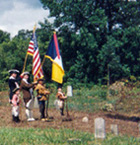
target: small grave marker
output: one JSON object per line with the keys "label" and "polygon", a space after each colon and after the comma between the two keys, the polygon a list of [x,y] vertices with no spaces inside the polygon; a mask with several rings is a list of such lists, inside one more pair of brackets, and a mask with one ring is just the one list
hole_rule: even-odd
{"label": "small grave marker", "polygon": [[73,96],[72,91],[72,86],[67,86],[67,96],[72,97]]}
{"label": "small grave marker", "polygon": [[111,124],[111,133],[115,135],[116,135],[120,134],[118,132],[118,125],[114,124]]}
{"label": "small grave marker", "polygon": [[96,118],[95,121],[95,138],[105,139],[106,135],[105,130],[105,120],[102,118]]}

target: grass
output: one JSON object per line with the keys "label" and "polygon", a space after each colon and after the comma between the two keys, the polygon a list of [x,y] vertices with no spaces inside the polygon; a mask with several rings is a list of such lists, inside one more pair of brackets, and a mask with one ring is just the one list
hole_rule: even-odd
{"label": "grass", "polygon": [[125,145],[129,144],[138,145],[140,141],[140,139],[132,137],[122,136],[115,136],[108,134],[105,140],[95,139],[93,135],[93,134],[77,131],[72,130],[68,129],[62,129],[58,130],[54,129],[38,129],[40,128],[35,129],[29,128],[31,129],[13,128],[0,128],[0,144],[3,145],[13,145],[17,144],[24,145],[91,145],[95,144],[100,145]]}
{"label": "grass", "polygon": [[71,144],[88,144],[88,142],[92,142],[94,139],[93,135],[92,134],[76,131],[71,130],[67,129],[62,129],[58,130],[52,129],[43,129],[43,130],[38,128],[36,129],[31,129],[33,128],[27,129],[9,128],[0,128],[0,143],[3,145],[13,145],[17,144],[24,145],[54,145]]}
{"label": "grass", "polygon": [[[0,145],[13,145],[17,144],[24,145],[39,145],[37,144],[44,145],[70,145],[68,144],[77,145],[91,145],[95,144],[100,145],[130,145],[128,144],[138,145],[140,141],[140,139],[138,138],[131,137],[125,136],[114,136],[110,134],[107,134],[107,136],[105,140],[99,140],[95,139],[93,134],[84,132],[76,131],[68,129],[59,129],[59,130],[47,128],[43,129],[43,130],[39,128],[34,129],[32,128],[27,129],[26,127],[25,129],[19,128],[2,128],[4,127],[0,128]],[[107,87],[94,86],[90,88],[91,89],[82,87],[78,89],[74,89],[73,92],[73,97],[69,97],[68,100],[68,105],[70,110],[84,111],[91,112],[97,111],[101,109],[104,104],[109,103],[113,104],[114,105],[118,99],[117,93],[113,95],[109,98],[107,98]],[[121,102],[117,107],[117,111],[123,113],[132,112],[132,113],[137,110],[138,110],[140,94],[139,88],[135,88],[133,89],[128,91],[126,90],[128,97]],[[52,89],[50,97],[49,107],[54,108],[54,103],[56,91],[56,87],[54,91],[54,89]],[[0,100],[4,98],[8,98],[7,92],[3,92],[0,96]],[[0,102],[0,105],[6,106],[5,102]],[[66,88],[63,89],[66,90]],[[7,103],[9,106],[8,102]]]}
{"label": "grass", "polygon": [[[84,87],[77,89],[73,90],[73,95],[72,97],[68,97],[68,106],[70,110],[83,111],[93,112],[99,110],[101,108],[102,104],[102,103],[106,101],[106,97],[107,89],[105,87],[93,86],[93,87],[89,89]],[[57,89],[51,88],[48,89],[51,91],[49,102],[49,108],[54,108],[54,102],[56,98],[55,96],[57,91]],[[4,98],[7,98],[7,102],[0,103],[0,105],[6,106],[8,103],[8,96],[6,92],[2,92],[4,93],[0,94],[0,100]],[[64,92],[66,92],[66,88],[64,88]],[[36,97],[36,93],[35,91],[35,95]],[[22,97],[22,92],[21,95]]]}
{"label": "grass", "polygon": [[[115,92],[111,90],[110,91],[111,96],[109,98],[107,97],[108,91],[107,86],[100,86],[94,85],[91,87],[90,85],[90,88],[86,87],[78,87],[80,88],[73,89],[73,95],[72,97],[68,97],[68,106],[69,110],[80,111],[89,112],[93,112],[101,110],[106,107],[107,104],[113,104],[111,105],[115,106],[116,110],[117,111],[121,113],[137,113],[138,108],[140,99],[140,92],[139,88],[135,87],[131,89],[131,88],[124,89],[124,93],[122,94],[126,97],[120,101],[117,105],[117,103],[122,95],[116,90]],[[54,103],[54,102],[56,98],[55,96],[57,92],[57,89],[55,85],[51,84],[52,85],[47,86],[51,93],[50,96],[49,104],[49,108],[55,108]],[[8,97],[7,92],[2,92],[2,94],[0,94],[0,99],[7,98],[7,103],[6,101],[2,103],[0,100],[0,105],[0,106],[3,105],[4,106],[9,105],[8,102]],[[66,86],[64,86],[63,89],[64,92],[66,92]]]}
{"label": "grass", "polygon": [[[102,103],[106,101],[107,89],[106,87],[93,86],[93,87],[89,89],[87,88],[82,87],[82,88],[77,89],[73,90],[73,95],[72,97],[68,97],[68,105],[70,110],[83,111],[93,112],[99,110],[101,108],[102,104]],[[50,107],[54,107],[54,104],[53,103],[56,98],[55,99],[55,94],[57,93],[53,92],[50,96],[50,101],[49,105]],[[66,90],[65,87],[64,90]]]}

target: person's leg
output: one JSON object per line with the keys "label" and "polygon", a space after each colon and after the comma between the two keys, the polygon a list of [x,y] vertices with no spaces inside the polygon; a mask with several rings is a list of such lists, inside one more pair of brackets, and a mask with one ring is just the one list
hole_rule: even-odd
{"label": "person's leg", "polygon": [[27,102],[26,107],[26,111],[25,111],[27,116],[27,120],[30,121],[35,121],[35,118],[34,120],[32,110],[33,108],[32,99],[31,99]]}
{"label": "person's leg", "polygon": [[20,122],[19,117],[19,107],[17,106],[13,106],[12,111],[13,117],[13,121],[17,123]]}
{"label": "person's leg", "polygon": [[64,115],[64,101],[62,101],[62,107],[60,109],[60,113],[63,117]]}
{"label": "person's leg", "polygon": [[14,110],[14,106],[12,106],[12,120],[15,122]]}
{"label": "person's leg", "polygon": [[41,116],[40,115],[41,120],[43,118],[45,118],[45,111],[44,113],[45,109],[45,101],[39,101],[39,108]]}

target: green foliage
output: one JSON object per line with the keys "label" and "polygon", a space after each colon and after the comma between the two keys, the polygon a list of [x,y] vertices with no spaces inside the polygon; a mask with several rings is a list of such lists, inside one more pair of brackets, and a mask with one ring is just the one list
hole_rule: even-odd
{"label": "green foliage", "polygon": [[110,80],[112,82],[119,79],[124,77],[128,77],[131,75],[138,76],[140,71],[139,62],[139,53],[140,31],[139,26],[140,2],[136,1],[123,1],[119,0],[105,1],[90,0],[86,1],[82,0],[71,0],[67,1],[63,0],[59,2],[57,1],[52,1],[40,0],[45,8],[50,10],[50,16],[55,17],[54,23],[54,27],[59,28],[59,36],[63,39],[61,46],[62,54],[64,62],[64,67],[66,71],[65,81],[76,83],[82,82],[83,83],[96,82],[106,83],[107,79],[105,79],[108,74],[107,70],[109,65]]}
{"label": "green foliage", "polygon": [[90,144],[88,145],[97,144],[107,145],[105,144],[112,145],[133,144],[139,144],[139,139],[137,138],[125,136],[115,136],[108,134],[107,133],[107,138],[104,140],[96,140],[93,135],[93,134],[77,131],[72,130],[68,129],[58,129],[60,130],[54,129],[49,128],[51,129],[46,128],[42,130],[43,129],[35,128],[37,129],[29,128],[31,129],[13,128],[0,128],[0,134],[1,144],[11,145],[16,144],[22,144],[31,145],[29,144],[35,145],[39,144],[43,145],[48,144],[46,145],[51,145],[55,144],[60,145],[64,144],[77,145]]}

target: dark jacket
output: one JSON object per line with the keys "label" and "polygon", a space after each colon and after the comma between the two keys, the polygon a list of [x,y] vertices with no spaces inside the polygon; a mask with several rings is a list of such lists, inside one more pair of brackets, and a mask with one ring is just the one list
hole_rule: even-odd
{"label": "dark jacket", "polygon": [[19,86],[15,85],[19,83],[18,82],[22,79],[20,77],[16,79],[17,78],[10,77],[8,81],[10,90],[9,99],[12,100],[13,92],[13,90],[17,87]]}

